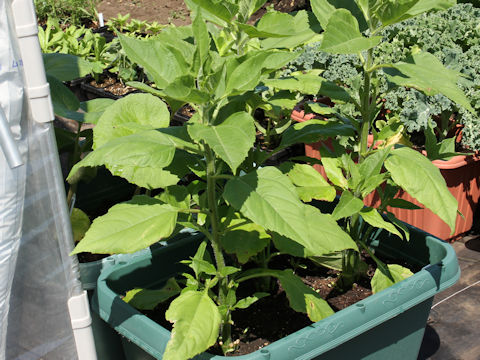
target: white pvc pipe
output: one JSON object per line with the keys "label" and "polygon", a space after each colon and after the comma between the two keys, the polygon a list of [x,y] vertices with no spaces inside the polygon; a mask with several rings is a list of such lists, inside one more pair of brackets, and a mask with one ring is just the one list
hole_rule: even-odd
{"label": "white pvc pipe", "polygon": [[0,106],[0,147],[2,150],[10,168],[14,168],[22,165],[23,161],[10,129],[9,124],[7,120],[4,111]]}
{"label": "white pvc pipe", "polygon": [[40,46],[38,38],[38,27],[33,2],[32,0],[14,0],[12,4],[12,8],[20,51],[22,58],[19,65],[23,65],[24,70],[27,95],[29,99],[31,112],[34,119],[38,122],[48,122],[54,120],[54,114],[50,94],[49,85],[46,79],[43,60]]}
{"label": "white pvc pipe", "polygon": [[97,356],[95,348],[94,339],[91,326],[92,322],[87,294],[84,290],[80,295],[71,297],[68,301],[68,305],[71,321],[73,331],[79,360],[97,360]]}

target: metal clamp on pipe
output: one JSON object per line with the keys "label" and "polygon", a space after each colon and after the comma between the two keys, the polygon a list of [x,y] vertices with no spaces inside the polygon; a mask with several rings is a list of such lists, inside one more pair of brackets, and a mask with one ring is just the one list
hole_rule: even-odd
{"label": "metal clamp on pipe", "polygon": [[4,111],[0,106],[0,146],[11,169],[24,165],[19,151],[12,134],[10,130],[9,124],[7,120]]}

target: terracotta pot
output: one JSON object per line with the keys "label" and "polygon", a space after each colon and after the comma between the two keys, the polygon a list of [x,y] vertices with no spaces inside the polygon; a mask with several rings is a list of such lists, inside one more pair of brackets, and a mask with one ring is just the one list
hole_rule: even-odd
{"label": "terracotta pot", "polygon": [[[458,202],[458,209],[464,216],[457,215],[455,231],[452,235],[448,226],[436,215],[427,209],[413,210],[408,210],[396,208],[387,208],[399,219],[414,226],[445,240],[454,240],[472,228],[474,214],[480,199],[480,153],[477,152],[470,155],[462,155],[456,156],[447,161],[439,160],[433,161],[433,164],[438,167],[445,180],[449,190]],[[319,142],[318,143],[306,144],[305,149],[306,156],[318,159],[320,159],[320,154],[319,150],[323,143]],[[303,110],[293,110],[292,119],[296,121],[301,122],[314,118],[315,114],[305,114]],[[378,204],[379,198],[377,193],[375,191],[364,199],[364,203],[369,206]],[[407,193],[400,190],[396,197],[407,200],[420,206],[423,206]],[[325,171],[321,165],[317,164],[313,166],[326,178]]]}

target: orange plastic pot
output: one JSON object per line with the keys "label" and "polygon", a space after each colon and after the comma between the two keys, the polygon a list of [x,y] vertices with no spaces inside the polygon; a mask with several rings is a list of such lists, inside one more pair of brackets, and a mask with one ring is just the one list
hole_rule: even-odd
{"label": "orange plastic pot", "polygon": [[[410,210],[395,208],[388,208],[398,219],[432,234],[437,237],[446,240],[454,240],[470,230],[473,224],[473,218],[480,199],[480,154],[478,151],[469,155],[462,155],[456,156],[446,161],[440,160],[436,160],[431,163],[438,167],[445,180],[449,190],[458,202],[458,209],[463,216],[457,215],[455,230],[452,235],[448,226],[436,215],[427,209],[414,210]],[[306,156],[320,160],[320,148],[323,144],[319,142],[305,145],[305,152]],[[314,118],[315,114],[305,114],[303,110],[294,110],[292,114],[292,119],[299,122],[307,121]],[[369,206],[376,205],[379,200],[378,193],[374,192],[364,199],[364,203]],[[397,198],[405,199],[420,206],[423,206],[407,193],[403,191],[399,191]],[[326,178],[325,171],[321,165],[315,163],[314,168],[318,171]]]}

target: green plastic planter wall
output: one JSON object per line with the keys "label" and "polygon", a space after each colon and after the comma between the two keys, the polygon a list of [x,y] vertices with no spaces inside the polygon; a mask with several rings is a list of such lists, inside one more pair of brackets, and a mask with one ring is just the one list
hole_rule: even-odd
{"label": "green plastic planter wall", "polygon": [[[377,231],[369,241],[381,256],[404,260],[413,265],[420,265],[423,269],[411,277],[387,289],[369,297],[327,318],[302,329],[251,354],[237,357],[236,359],[262,360],[351,359],[387,359],[416,360],[434,295],[455,283],[461,275],[454,249],[448,244],[416,228],[411,228],[411,238],[409,242],[403,241],[383,231]],[[152,252],[152,255],[127,262],[119,262],[100,274],[93,306],[104,320],[131,342],[126,345],[127,359],[160,359],[171,333],[121,300],[120,294],[135,287],[159,287],[171,276],[186,269],[179,261],[193,255],[201,238],[197,235]],[[203,353],[194,359],[222,359],[225,357]]]}

